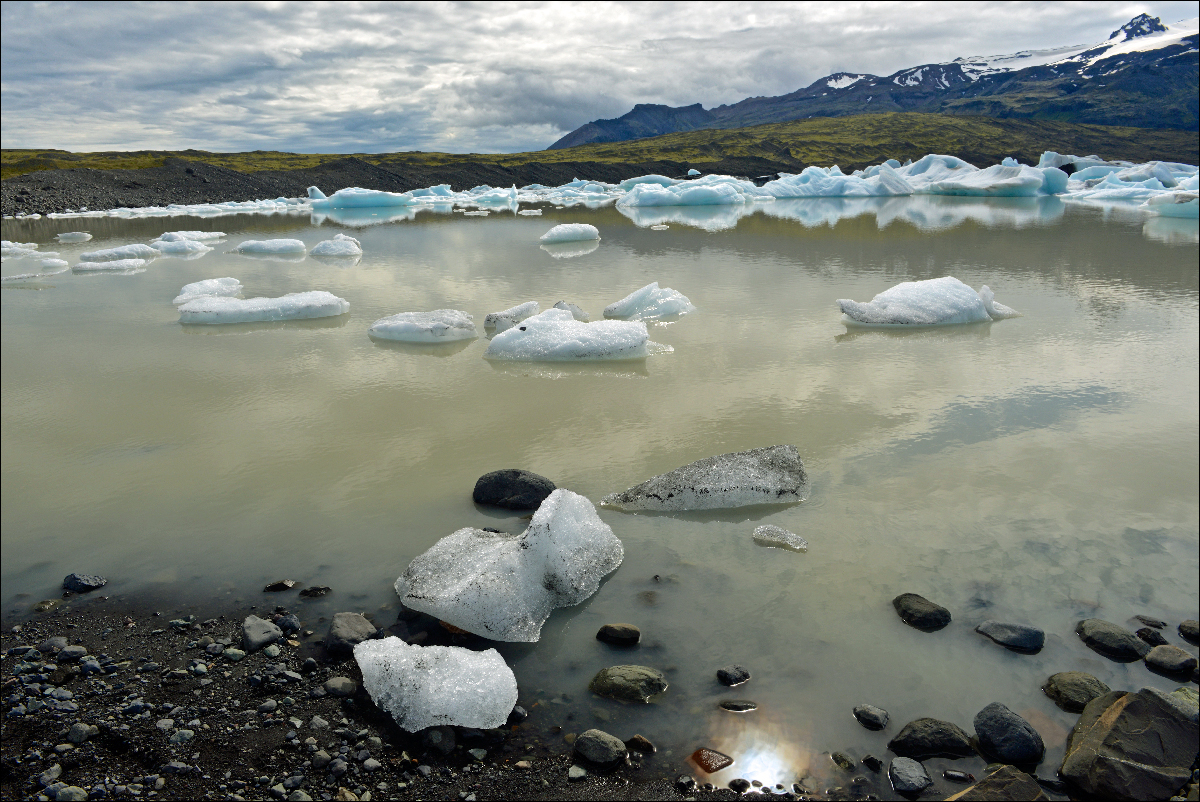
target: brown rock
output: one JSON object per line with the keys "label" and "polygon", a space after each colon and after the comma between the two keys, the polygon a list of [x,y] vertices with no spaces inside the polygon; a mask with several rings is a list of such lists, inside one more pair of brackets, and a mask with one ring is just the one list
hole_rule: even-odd
{"label": "brown rock", "polygon": [[1010,800],[1014,802],[1042,802],[1049,799],[1032,776],[1012,766],[1005,765],[981,781],[947,798],[947,802],[961,800],[965,802],[1006,802]]}
{"label": "brown rock", "polygon": [[617,646],[632,646],[640,643],[641,633],[637,626],[625,623],[604,624],[595,635],[598,640]]}
{"label": "brown rock", "polygon": [[693,762],[701,769],[707,773],[711,774],[732,765],[734,761],[732,757],[714,750],[702,747],[694,752],[690,757]]}

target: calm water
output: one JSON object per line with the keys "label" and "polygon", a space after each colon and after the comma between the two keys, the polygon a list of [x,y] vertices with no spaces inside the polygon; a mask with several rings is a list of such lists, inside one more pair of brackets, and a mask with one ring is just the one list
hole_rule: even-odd
{"label": "calm water", "polygon": [[[701,210],[683,224],[671,209],[630,220],[614,210],[546,210],[543,217],[422,212],[368,227],[300,216],[3,222],[3,236],[72,255],[193,227],[229,232],[227,242],[198,260],[157,259],[141,275],[65,275],[1,292],[3,607],[9,618],[55,592],[71,570],[108,575],[113,593],[160,589],[179,602],[262,604],[261,585],[283,577],[334,587],[328,600],[302,606],[302,618],[359,608],[388,625],[397,606],[391,584],[412,558],[458,527],[488,525],[520,532],[523,520],[474,507],[469,494],[478,475],[502,467],[525,467],[593,499],[704,456],[777,443],[797,444],[814,484],[810,502],[791,507],[668,516],[599,512],[625,544],[626,561],[589,602],[553,615],[538,644],[501,646],[540,725],[646,734],[661,745],[656,763],[673,772],[692,749],[707,744],[739,758],[715,783],[737,776],[786,783],[811,770],[814,788],[836,783],[826,751],[880,754],[903,722],[925,714],[969,725],[981,707],[996,700],[1029,717],[1051,748],[1043,771],[1053,773],[1071,717],[1038,691],[1051,672],[1086,669],[1116,688],[1175,687],[1136,664],[1124,667],[1089,652],[1072,632],[1077,619],[1098,616],[1122,624],[1139,612],[1177,622],[1198,612],[1198,297],[1196,224],[1041,200],[997,202],[908,197],[880,202],[782,201],[740,218],[730,209]],[[563,366],[490,363],[480,358],[487,341],[431,348],[373,343],[365,333],[371,321],[399,311],[453,307],[482,316],[527,300],[575,302],[592,314],[651,280],[685,293],[700,310],[650,332],[675,350],[638,363]],[[1025,313],[1013,321],[911,332],[846,330],[834,299],[866,299],[899,282],[948,275],[994,288],[997,300]],[[184,283],[219,276],[239,277],[248,297],[322,288],[350,300],[351,314],[332,320],[225,327],[180,327],[171,300]],[[344,229],[361,239],[365,255],[357,265],[255,260],[225,252],[242,240],[294,236],[311,245]],[[666,670],[672,686],[656,705],[632,709],[590,696],[585,685],[601,666],[636,661]],[[1035,657],[1008,653],[971,631],[984,618],[1036,624],[1048,632],[1047,647]],[[951,608],[955,622],[933,635],[902,625],[889,600],[911,590]],[[535,240],[558,222],[592,222],[604,236],[595,252],[554,259]],[[780,524],[810,541],[806,555],[756,547],[749,536],[758,523]],[[645,639],[636,654],[616,653],[593,639],[607,621],[638,623]],[[862,701],[888,708],[894,722],[882,735],[865,732],[849,714]],[[754,673],[750,684],[722,694],[714,670],[736,660]],[[717,700],[753,698],[761,709],[741,717],[715,710]],[[96,234],[88,244],[56,246],[53,234],[78,229]],[[24,260],[4,262],[5,276],[37,269]]]}

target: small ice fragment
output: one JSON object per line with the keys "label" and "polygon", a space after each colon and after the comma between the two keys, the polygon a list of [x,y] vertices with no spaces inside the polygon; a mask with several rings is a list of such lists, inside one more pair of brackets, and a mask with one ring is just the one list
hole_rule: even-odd
{"label": "small ice fragment", "polygon": [[92,234],[85,232],[64,232],[55,236],[59,243],[72,243],[85,242],[92,239]]}
{"label": "small ice fragment", "polygon": [[302,253],[307,249],[302,241],[295,239],[273,239],[264,241],[250,240],[245,241],[237,246],[236,251],[240,253],[259,254],[293,254]]}
{"label": "small ice fragment", "polygon": [[550,494],[540,505],[525,532],[517,536],[464,527],[440,540],[413,560],[394,585],[404,605],[483,637],[510,642],[537,642],[545,620],[555,608],[577,605],[596,592],[603,577],[616,569],[623,561],[623,546],[587,498],[561,488]]}
{"label": "small ice fragment", "polygon": [[579,322],[569,309],[555,308],[526,319],[519,324],[495,335],[484,354],[484,358],[532,361],[572,361],[638,359],[648,356],[649,337],[645,324],[640,321],[600,321],[592,323]]}
{"label": "small ice fragment", "polygon": [[73,272],[129,271],[135,270],[140,272],[147,263],[146,259],[134,258],[105,261],[85,262],[78,263],[72,268]]}
{"label": "small ice fragment", "polygon": [[370,336],[382,339],[411,342],[435,343],[477,338],[478,334],[473,320],[473,316],[463,311],[450,309],[441,309],[428,312],[403,312],[375,321],[367,331]]}
{"label": "small ice fragment", "polygon": [[668,230],[670,227],[664,224],[655,225],[651,226],[651,230],[659,231],[664,230]]}
{"label": "small ice fragment", "polygon": [[982,322],[1016,316],[1015,311],[994,302],[991,289],[986,290],[987,300],[985,304],[983,289],[978,293],[954,277],[948,277],[912,282],[903,282],[877,295],[870,302],[862,303],[847,299],[837,300],[843,314],[842,321],[848,325],[875,326],[927,326]]}
{"label": "small ice fragment", "polygon": [[808,544],[806,540],[798,535],[780,527],[772,525],[760,525],[753,531],[753,539],[755,543],[764,546],[785,549],[800,552],[807,552]]}
{"label": "small ice fragment", "polygon": [[160,253],[167,255],[180,255],[201,254],[212,250],[212,248],[202,242],[188,239],[180,239],[178,240],[158,240],[154,246]]}
{"label": "small ice fragment", "polygon": [[569,224],[560,224],[555,226],[540,237],[540,242],[545,243],[574,242],[600,239],[599,231],[596,227],[589,224],[571,223]]}
{"label": "small ice fragment", "polygon": [[564,300],[561,300],[554,304],[554,308],[566,310],[570,312],[576,321],[585,322],[589,322],[590,318],[587,313],[582,310],[579,306],[569,303]]}
{"label": "small ice fragment", "polygon": [[179,307],[181,323],[194,324],[216,324],[277,321],[330,317],[344,314],[349,311],[349,302],[323,290],[288,294],[275,298],[264,298],[238,299],[225,297],[209,296],[193,299]]}
{"label": "small ice fragment", "polygon": [[97,262],[131,260],[137,259],[144,260],[153,259],[161,254],[157,249],[145,244],[132,244],[82,253],[78,258],[83,262]]}
{"label": "small ice fragment", "polygon": [[490,211],[484,210],[476,210],[472,211],[463,211],[464,216],[488,216]]}
{"label": "small ice fragment", "polygon": [[998,320],[1012,318],[1021,316],[1020,313],[1004,305],[994,301],[994,292],[986,285],[982,285],[978,293],[989,316],[994,320]]}
{"label": "small ice fragment", "polygon": [[537,301],[529,301],[499,312],[486,314],[484,324],[486,328],[494,328],[498,332],[505,331],[525,319],[538,313],[540,307]]}
{"label": "small ice fragment", "polygon": [[44,270],[59,272],[66,269],[69,265],[67,261],[55,258],[48,258],[40,260],[40,267]]}
{"label": "small ice fragment", "polygon": [[224,277],[203,280],[185,285],[181,289],[179,294],[172,302],[177,305],[181,305],[197,298],[212,296],[232,297],[240,294],[243,288],[239,280],[231,277]]}
{"label": "small ice fragment", "polygon": [[688,170],[687,174],[690,178],[690,176],[698,176],[702,173],[698,170],[693,168]]}
{"label": "small ice fragment", "polygon": [[399,726],[411,733],[437,726],[454,726],[493,730],[504,725],[517,701],[518,689],[514,674],[495,648],[478,652],[461,647],[408,645],[399,637],[365,640],[354,647],[354,656],[362,674],[364,687],[376,705],[391,715]]}
{"label": "small ice fragment", "polygon": [[1193,191],[1183,191],[1179,192],[1167,192],[1148,198],[1143,205],[1148,210],[1164,217],[1171,217],[1189,219],[1195,219],[1200,218],[1200,193]]}
{"label": "small ice fragment", "polygon": [[788,504],[804,501],[809,495],[809,483],[797,449],[792,445],[777,445],[705,458],[652,478],[625,491],[611,494],[602,499],[601,504],[625,510],[675,511],[730,508],[763,504]]}
{"label": "small ice fragment", "polygon": [[527,209],[523,210],[519,210],[518,213],[519,215],[530,216],[541,216],[543,213],[541,209]]}
{"label": "small ice fragment", "polygon": [[227,235],[223,232],[212,232],[190,231],[183,231],[165,232],[154,241],[159,242],[175,242],[185,240],[189,240],[199,242],[209,242],[224,239]]}
{"label": "small ice fragment", "polygon": [[339,233],[332,239],[319,242],[310,252],[311,256],[325,256],[346,257],[361,256],[363,252],[359,240],[344,234]]}
{"label": "small ice fragment", "polygon": [[672,288],[660,288],[657,282],[652,282],[604,309],[604,316],[610,318],[647,319],[686,314],[697,310],[688,298]]}

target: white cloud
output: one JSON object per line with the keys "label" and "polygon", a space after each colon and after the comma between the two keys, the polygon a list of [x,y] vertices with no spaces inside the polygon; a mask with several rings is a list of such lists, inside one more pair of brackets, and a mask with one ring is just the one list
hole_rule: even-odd
{"label": "white cloud", "polygon": [[1194,2],[1058,4],[1030,3],[637,3],[380,4],[36,3],[5,2],[0,16],[3,147],[56,147],[76,150],[196,147],[213,150],[269,149],[336,152],[406,150],[505,151],[538,149],[592,118],[620,116],[637,102],[716,106],[750,96],[786,94],[836,70],[886,74],[917,64],[1031,48],[1099,41],[1141,10],[1171,21],[1196,14]]}

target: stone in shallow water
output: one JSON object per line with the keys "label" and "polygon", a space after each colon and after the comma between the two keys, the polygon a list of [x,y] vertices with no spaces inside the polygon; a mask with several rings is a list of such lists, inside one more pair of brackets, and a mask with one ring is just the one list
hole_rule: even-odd
{"label": "stone in shallow water", "polygon": [[1149,652],[1151,647],[1134,634],[1115,624],[1099,619],[1080,620],[1075,631],[1088,647],[1105,656],[1120,662],[1131,662],[1141,659]]}
{"label": "stone in shallow water", "polygon": [[1140,615],[1136,615],[1135,619],[1146,626],[1161,630],[1167,626],[1166,622],[1159,619],[1148,616]]}
{"label": "stone in shallow water", "polygon": [[643,735],[636,734],[624,743],[629,750],[639,752],[643,754],[654,754],[657,750],[655,745]]}
{"label": "stone in shallow water", "polygon": [[860,704],[853,709],[853,715],[862,725],[868,729],[877,731],[885,728],[889,720],[889,715],[887,711],[881,708],[868,704]]}
{"label": "stone in shallow water", "polygon": [[491,729],[504,725],[517,700],[517,684],[511,669],[494,649],[478,652],[458,647],[428,646],[411,646],[395,636],[382,639],[364,641],[354,647],[354,656],[362,672],[364,687],[376,705],[393,716],[399,726],[411,733],[430,727],[451,726]]}
{"label": "stone in shallow water", "polygon": [[1197,658],[1181,648],[1171,645],[1160,645],[1152,648],[1145,657],[1146,666],[1154,671],[1170,675],[1189,674],[1197,668],[1198,663]]}
{"label": "stone in shallow water", "polygon": [[732,508],[751,505],[796,503],[805,500],[809,493],[809,483],[796,447],[791,445],[779,445],[705,458],[652,478],[625,491],[611,494],[602,499],[601,504],[625,510],[677,511]]}
{"label": "stone in shallow water", "polygon": [[597,633],[596,638],[609,644],[621,646],[633,646],[640,642],[641,634],[639,628],[632,624],[619,623],[615,624],[604,624]]}
{"label": "stone in shallow water", "polygon": [[919,759],[934,757],[960,758],[974,755],[968,736],[963,730],[953,723],[927,717],[917,719],[905,725],[897,736],[888,743],[888,748],[897,755]]}
{"label": "stone in shallow water", "polygon": [[725,754],[708,748],[703,747],[698,749],[691,755],[691,759],[695,762],[697,766],[707,773],[711,774],[721,770],[733,764],[735,759]]}
{"label": "stone in shallow water", "polygon": [[66,576],[63,581],[63,588],[68,591],[76,593],[85,593],[100,588],[107,584],[107,580],[103,577],[96,575],[90,575],[73,573]]}
{"label": "stone in shallow water", "polygon": [[579,735],[574,744],[574,754],[591,764],[604,767],[611,767],[623,762],[627,755],[627,748],[624,742],[610,734],[598,729],[590,729]]}
{"label": "stone in shallow water", "polygon": [[535,510],[557,488],[551,480],[528,471],[517,469],[503,469],[485,474],[478,479],[473,492],[474,503],[485,504],[519,510]]}
{"label": "stone in shallow water", "polygon": [[750,700],[724,700],[719,703],[720,708],[732,712],[749,712],[757,709],[758,704]]}
{"label": "stone in shallow water", "polygon": [[937,631],[949,624],[951,620],[951,614],[946,608],[942,607],[915,593],[905,593],[896,597],[893,601],[893,605],[903,621],[907,624],[923,631]]}
{"label": "stone in shallow water", "polygon": [[798,552],[807,552],[808,544],[806,540],[798,535],[780,527],[772,525],[761,525],[754,530],[753,535],[754,542],[762,546],[785,549]]}
{"label": "stone in shallow water", "polygon": [[745,683],[751,678],[751,673],[741,665],[734,664],[718,669],[717,678],[721,684],[732,687]]}
{"label": "stone in shallow water", "polygon": [[300,596],[310,598],[322,597],[328,594],[331,590],[331,588],[327,586],[311,586],[298,592]]}
{"label": "stone in shallow water", "polygon": [[[1044,802],[1049,799],[1039,786],[1038,779],[1010,765],[1006,765],[999,768],[983,780],[947,798],[947,802],[954,800],[992,800],[999,802],[1010,800],[1014,802]],[[948,780],[950,772],[946,772]]]}
{"label": "stone in shallow water", "polygon": [[564,489],[557,489],[541,504],[525,532],[517,536],[471,528],[461,529],[439,540],[433,547],[413,560],[394,585],[405,606],[426,613],[479,636],[501,641],[533,642],[539,639],[542,625],[554,609],[579,604],[597,591],[601,579],[620,565],[624,555],[622,545],[588,499]]}
{"label": "stone in shallow water", "polygon": [[1031,654],[1039,651],[1043,648],[1045,641],[1045,633],[1040,629],[1026,625],[1005,623],[989,620],[983,622],[976,627],[976,631],[1008,649],[1021,653]]}
{"label": "stone in shallow water", "polygon": [[619,665],[600,670],[593,678],[589,685],[589,689],[598,695],[633,703],[647,703],[651,697],[666,691],[669,686],[665,676],[660,672],[650,667],[635,665]]}
{"label": "stone in shallow water", "polygon": [[1070,671],[1056,673],[1050,677],[1041,690],[1066,712],[1080,713],[1090,701],[1111,691],[1110,687],[1092,675],[1085,672]]}
{"label": "stone in shallow water", "polygon": [[1045,755],[1045,747],[1041,737],[1027,721],[999,702],[995,702],[982,709],[975,717],[973,722],[981,752],[995,761],[1008,764],[1031,765],[1039,763]]}
{"label": "stone in shallow water", "polygon": [[932,784],[932,780],[920,762],[906,757],[897,757],[892,760],[889,766],[889,778],[895,791],[902,794],[913,794],[921,792]]}
{"label": "stone in shallow water", "polygon": [[284,579],[269,584],[264,587],[263,592],[280,592],[290,589],[296,585],[296,580]]}
{"label": "stone in shallow water", "polygon": [[1180,623],[1178,627],[1178,631],[1181,637],[1193,644],[1200,644],[1200,622],[1193,619],[1189,619]]}
{"label": "stone in shallow water", "polygon": [[1135,632],[1136,636],[1152,647],[1163,645],[1168,645],[1168,642],[1162,634],[1157,629],[1149,627],[1142,627]]}

